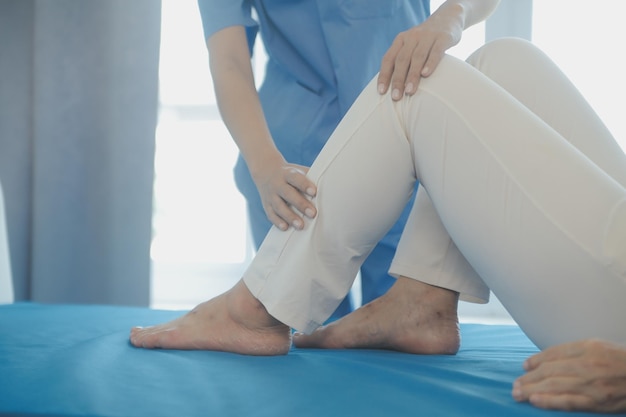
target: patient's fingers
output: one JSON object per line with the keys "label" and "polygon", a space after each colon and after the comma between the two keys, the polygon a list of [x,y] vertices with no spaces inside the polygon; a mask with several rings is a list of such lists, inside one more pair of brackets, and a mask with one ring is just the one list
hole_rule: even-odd
{"label": "patient's fingers", "polygon": [[529,402],[533,405],[542,409],[555,410],[575,411],[576,410],[592,410],[594,405],[593,399],[588,396],[580,394],[565,393],[561,394],[534,394],[529,398]]}
{"label": "patient's fingers", "polygon": [[543,363],[560,359],[576,357],[581,356],[585,350],[585,342],[581,341],[553,346],[539,353],[532,356],[525,361],[524,365],[524,369],[528,371],[533,370]]}
{"label": "patient's fingers", "polygon": [[512,395],[518,401],[528,401],[538,407],[550,409],[597,411],[607,412],[626,411],[626,351],[623,347],[606,341],[589,339],[582,341],[555,346],[529,358],[525,365],[528,372],[514,382]]}

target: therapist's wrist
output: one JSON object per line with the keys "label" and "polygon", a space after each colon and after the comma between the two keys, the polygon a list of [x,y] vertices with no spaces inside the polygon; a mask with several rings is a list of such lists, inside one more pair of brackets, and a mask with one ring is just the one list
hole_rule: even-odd
{"label": "therapist's wrist", "polygon": [[251,175],[254,180],[265,177],[267,173],[275,169],[276,167],[284,165],[286,162],[283,156],[276,150],[267,150],[261,151],[255,153],[248,158],[244,158],[248,166]]}

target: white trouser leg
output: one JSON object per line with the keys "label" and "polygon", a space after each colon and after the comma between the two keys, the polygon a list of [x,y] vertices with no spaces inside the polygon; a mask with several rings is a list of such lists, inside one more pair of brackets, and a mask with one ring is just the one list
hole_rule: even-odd
{"label": "white trouser leg", "polygon": [[[514,94],[527,97],[525,106],[477,73],[460,76],[462,64],[445,65],[435,78],[424,83],[421,97],[405,105],[407,129],[412,139],[417,171],[451,237],[471,264],[533,341],[540,347],[587,337],[602,337],[620,342],[626,341],[626,329],[618,323],[626,313],[626,205],[626,160],[623,153],[579,94],[546,57],[527,44],[515,50],[511,42],[494,55],[492,77],[497,63],[509,63],[500,72],[500,84],[507,84],[505,79],[515,74],[528,81],[520,87],[514,76],[510,84]],[[516,67],[516,59],[530,64],[520,72]],[[559,131],[572,134],[573,147]],[[542,96],[550,96],[552,103],[546,105]],[[536,114],[555,126],[550,126]]]}
{"label": "white trouser leg", "polygon": [[337,128],[310,169],[308,175],[318,186],[318,195],[313,199],[319,213],[316,218],[309,221],[301,231],[289,230],[285,232],[272,228],[243,278],[247,286],[274,317],[300,331],[311,332],[327,319],[348,292],[359,268],[371,250],[395,222],[410,198],[415,182],[415,176],[410,146],[398,122],[390,97],[378,95],[375,84],[370,83]]}
{"label": "white trouser leg", "polygon": [[[275,317],[300,330],[310,331],[325,319],[350,286],[359,263],[400,212],[413,182],[413,168],[430,196],[444,225],[459,249],[535,343],[542,347],[564,341],[593,336],[624,341],[624,330],[616,321],[626,313],[624,305],[626,258],[626,195],[624,187],[563,137],[512,96],[466,64],[446,56],[434,75],[422,81],[419,93],[398,103],[377,95],[374,83],[368,86],[311,169],[311,175],[319,184],[319,217],[302,232],[272,232],[243,280]],[[586,137],[598,146],[614,146],[592,137]],[[413,150],[408,150],[407,137]]]}
{"label": "white trouser leg", "polygon": [[390,268],[390,275],[397,277],[404,276],[435,286],[444,288],[458,292],[461,300],[480,303],[486,303],[489,299],[489,289],[462,254],[448,233],[424,187],[420,187]]}
{"label": "white trouser leg", "polygon": [[[626,187],[626,168],[624,164],[624,153],[607,128],[577,89],[553,62],[541,51],[526,41],[518,39],[501,39],[489,43],[478,50],[468,58],[468,62],[508,92],[594,162],[622,185]],[[598,70],[598,77],[602,76],[601,66]]]}
{"label": "white trouser leg", "polygon": [[[527,42],[519,39],[501,39],[491,42],[477,51],[466,61],[503,88],[580,150],[588,157],[622,184],[626,184],[625,172],[622,151],[602,122],[579,92],[545,54]],[[487,302],[490,291],[459,251],[442,224],[429,196],[422,189],[413,208],[415,212],[405,227],[403,239],[412,242],[400,244],[390,270],[391,275],[409,277],[429,284],[457,291],[464,301]],[[604,146],[597,146],[597,141],[602,141]]]}

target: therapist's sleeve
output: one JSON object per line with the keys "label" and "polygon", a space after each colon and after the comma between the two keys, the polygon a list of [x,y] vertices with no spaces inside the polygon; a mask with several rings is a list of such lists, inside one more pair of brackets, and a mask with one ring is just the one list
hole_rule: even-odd
{"label": "therapist's sleeve", "polygon": [[252,7],[250,2],[246,0],[198,0],[198,4],[205,40],[218,31],[231,26],[245,26],[249,45],[251,52],[258,30],[258,23],[252,18]]}

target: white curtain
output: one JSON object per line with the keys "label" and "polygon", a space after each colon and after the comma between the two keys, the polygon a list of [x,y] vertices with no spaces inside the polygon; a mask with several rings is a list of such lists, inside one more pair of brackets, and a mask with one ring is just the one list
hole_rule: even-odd
{"label": "white curtain", "polygon": [[94,303],[136,305],[149,305],[151,223],[154,145],[158,97],[158,65],[160,22],[160,0],[118,0],[96,1],[68,0],[0,0],[0,179],[4,189],[11,261],[16,300],[61,303]]}

